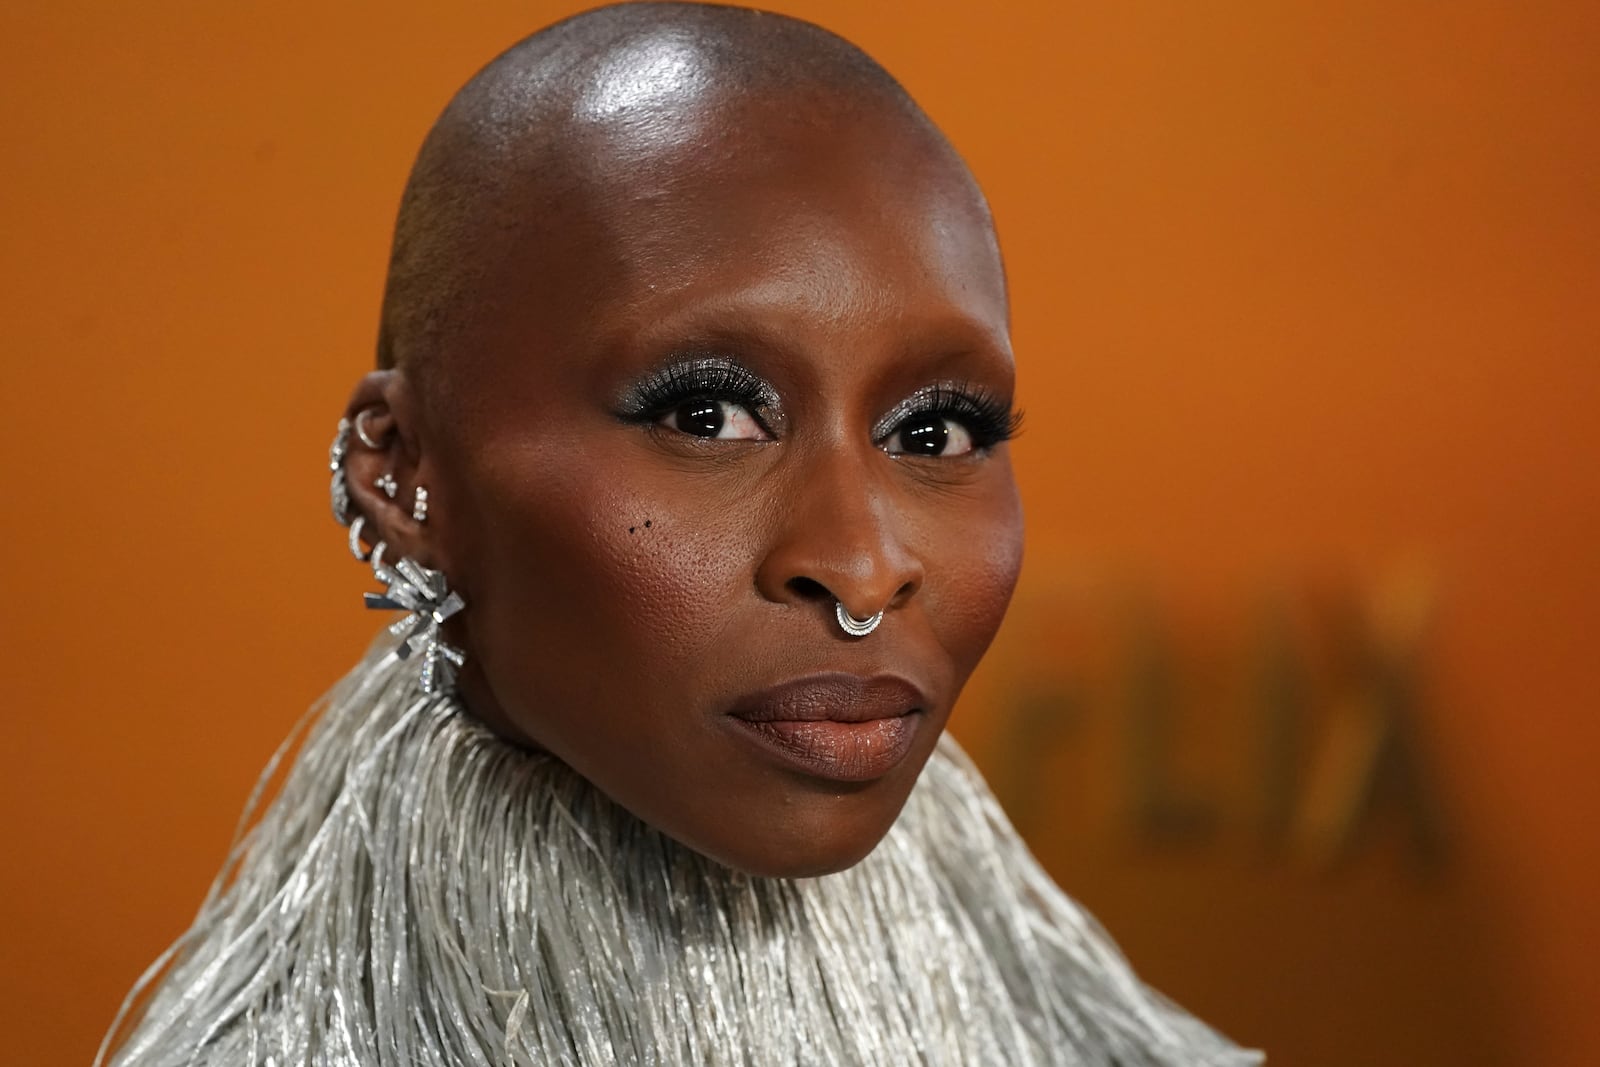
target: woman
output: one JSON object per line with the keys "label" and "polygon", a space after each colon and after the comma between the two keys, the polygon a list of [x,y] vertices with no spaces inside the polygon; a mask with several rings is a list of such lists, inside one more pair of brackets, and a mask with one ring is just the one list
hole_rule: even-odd
{"label": "woman", "polygon": [[122,1064],[1216,1064],[1255,1062],[1142,986],[1107,941],[1036,866],[942,726],[999,624],[1021,562],[1021,514],[1004,444],[1016,427],[1005,279],[986,203],[959,157],[898,85],[855,47],[797,20],[727,8],[634,4],[580,15],[515,45],[457,94],[423,145],[401,208],[380,331],[379,368],[356,386],[331,454],[334,513],[383,588],[368,604],[406,614],[331,695],[278,796],[236,851],[110,1063]]}

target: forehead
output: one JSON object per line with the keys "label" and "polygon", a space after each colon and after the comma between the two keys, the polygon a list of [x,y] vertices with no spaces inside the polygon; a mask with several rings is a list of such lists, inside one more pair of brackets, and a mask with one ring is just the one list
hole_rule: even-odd
{"label": "forehead", "polygon": [[693,106],[605,113],[574,128],[576,172],[563,206],[562,235],[545,247],[562,246],[560,286],[579,290],[582,298],[566,302],[622,322],[634,317],[655,318],[675,304],[737,307],[748,313],[788,314],[812,326],[839,324],[851,318],[964,318],[1003,335],[1007,316],[1004,276],[986,204],[960,161],[936,133],[885,102],[809,92],[699,98]]}

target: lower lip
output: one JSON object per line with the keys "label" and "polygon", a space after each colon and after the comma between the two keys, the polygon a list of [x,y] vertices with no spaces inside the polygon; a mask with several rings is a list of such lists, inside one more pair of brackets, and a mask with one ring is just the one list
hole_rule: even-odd
{"label": "lower lip", "polygon": [[792,768],[814,776],[842,782],[865,782],[884,776],[905,760],[910,751],[922,716],[916,711],[899,716],[858,722],[784,720],[756,722],[734,717],[732,721],[748,736]]}

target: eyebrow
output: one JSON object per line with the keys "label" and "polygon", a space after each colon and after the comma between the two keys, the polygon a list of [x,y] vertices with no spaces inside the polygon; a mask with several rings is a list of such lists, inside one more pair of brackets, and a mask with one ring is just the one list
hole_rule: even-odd
{"label": "eyebrow", "polygon": [[630,377],[616,402],[617,411],[625,417],[638,417],[646,411],[644,397],[654,393],[670,390],[683,381],[723,377],[729,382],[746,387],[754,394],[759,394],[759,403],[772,407],[780,406],[781,399],[776,389],[762,374],[746,365],[742,359],[699,348],[682,350],[665,355],[640,373]]}
{"label": "eyebrow", "polygon": [[[639,325],[624,323],[601,339],[595,350],[607,363],[638,361],[642,355],[658,363],[692,352],[727,357],[755,353],[781,367],[805,363],[806,348],[781,321],[786,318],[806,319],[804,313],[790,307],[741,302],[736,295],[709,305],[701,301],[677,314],[669,313]],[[891,356],[896,364],[908,359],[925,360],[931,355],[937,363],[978,354],[997,356],[1008,371],[1013,362],[1007,323],[993,326],[959,308],[948,305],[942,313],[913,324],[911,330],[894,344]]]}

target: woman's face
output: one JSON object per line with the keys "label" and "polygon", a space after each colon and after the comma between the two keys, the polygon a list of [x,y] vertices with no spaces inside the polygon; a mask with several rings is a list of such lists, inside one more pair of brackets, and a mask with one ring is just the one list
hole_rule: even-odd
{"label": "woman's face", "polygon": [[[962,168],[927,134],[890,112],[808,115],[778,101],[674,120],[672,128],[593,125],[583,156],[592,161],[562,192],[560,230],[512,240],[484,271],[473,300],[488,310],[462,332],[438,397],[422,404],[420,480],[432,489],[431,553],[468,600],[456,635],[471,659],[459,682],[467,705],[505,737],[552,752],[637,816],[699,852],[757,875],[805,876],[843,869],[867,855],[895,820],[963,685],[1000,623],[1021,562],[1021,514],[1006,447],[1014,385],[1002,267],[986,210]],[[836,600],[857,617],[885,613],[870,636],[849,637],[834,616]],[[530,194],[528,213],[552,210]]]}

